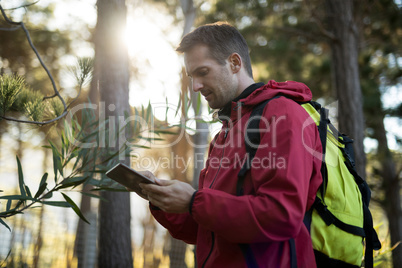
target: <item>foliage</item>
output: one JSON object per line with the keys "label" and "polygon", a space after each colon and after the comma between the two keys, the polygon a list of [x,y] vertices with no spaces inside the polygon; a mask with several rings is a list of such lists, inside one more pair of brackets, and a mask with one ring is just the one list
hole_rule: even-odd
{"label": "foliage", "polygon": [[[88,173],[88,167],[95,167],[96,158],[93,158],[93,151],[80,148],[80,143],[77,143],[72,137],[83,142],[89,142],[93,139],[93,135],[86,135],[85,129],[94,127],[94,123],[88,121],[81,125],[75,120],[72,120],[71,127],[65,120],[64,129],[60,136],[61,138],[61,150],[56,147],[53,143],[49,141],[50,145],[46,146],[52,151],[53,157],[53,164],[54,182],[50,182],[48,172],[43,175],[37,190],[35,194],[32,193],[29,187],[25,184],[23,170],[19,159],[17,156],[18,174],[20,195],[10,195],[0,196],[0,199],[7,200],[6,210],[0,213],[0,222],[8,228],[7,224],[2,220],[15,215],[21,213],[37,204],[40,204],[63,207],[70,207],[86,222],[74,201],[65,194],[61,193],[66,201],[51,201],[53,194],[67,188],[73,189],[82,183],[87,182],[90,177],[90,173]],[[73,164],[72,168],[68,167]]]}
{"label": "foliage", "polygon": [[[0,223],[9,228],[4,219],[22,213],[26,210],[32,208],[36,205],[45,205],[72,208],[81,219],[87,222],[77,205],[66,193],[86,184],[90,184],[96,187],[94,191],[106,190],[111,191],[127,191],[123,186],[103,176],[105,172],[119,161],[120,157],[124,158],[130,155],[130,151],[134,148],[150,148],[145,144],[160,140],[159,136],[163,134],[174,134],[172,130],[175,126],[169,126],[165,123],[154,121],[151,104],[136,111],[134,124],[130,121],[127,125],[120,126],[115,130],[109,124],[108,120],[101,121],[96,119],[94,111],[89,109],[89,105],[84,107],[81,122],[76,117],[68,116],[64,121],[63,129],[60,134],[59,146],[50,141],[46,148],[52,151],[53,167],[53,181],[49,180],[49,174],[45,173],[42,177],[36,192],[32,192],[29,186],[25,183],[23,169],[20,161],[17,156],[18,176],[20,194],[0,196],[0,200],[7,200],[5,211],[0,212]],[[134,133],[117,150],[113,150],[117,139],[127,132]],[[55,193],[60,193],[65,201],[55,201],[51,200]],[[93,197],[100,198],[97,194],[80,193]],[[96,174],[102,175],[99,179]]]}
{"label": "foliage", "polygon": [[1,115],[5,115],[6,113],[12,106],[16,101],[19,94],[25,87],[25,82],[23,78],[19,76],[14,76],[2,75],[4,76],[0,76],[0,109]]}
{"label": "foliage", "polygon": [[[400,242],[394,245],[391,245],[389,233],[386,238],[380,239],[380,240],[382,247],[380,250],[376,251],[373,252],[374,263],[374,267],[388,267],[391,265],[389,256],[394,249],[400,245]],[[379,229],[382,224],[380,224],[374,227],[377,233],[379,233]]]}
{"label": "foliage", "polygon": [[[10,119],[7,116],[7,112],[15,112],[24,115],[34,122],[39,122],[43,120],[50,120],[53,118],[59,118],[66,110],[62,102],[58,99],[45,97],[40,91],[32,90],[26,83],[24,77],[17,75],[10,75],[4,74],[0,76],[0,119]],[[82,58],[78,58],[75,66],[70,66],[69,69],[73,75],[79,88],[79,92],[76,99],[69,102],[68,108],[77,99],[81,92],[83,86],[85,86],[92,77],[93,59],[91,58],[86,57]]]}
{"label": "foliage", "polygon": [[[0,46],[0,62],[8,62],[12,60],[20,61],[21,58],[26,60],[23,65],[18,68],[20,72],[23,70],[27,73],[27,67],[33,64],[29,61],[29,57],[27,52],[28,48],[23,46],[16,46],[19,47],[23,47],[23,53],[17,49],[16,54],[12,53],[15,46],[16,38],[24,38],[40,64],[40,67],[46,72],[47,76],[51,83],[54,92],[53,96],[43,97],[41,101],[34,93],[32,96],[28,95],[28,102],[24,103],[22,107],[17,106],[17,108],[23,108],[26,115],[31,121],[28,121],[11,117],[5,115],[6,111],[10,108],[19,92],[15,87],[7,90],[3,90],[6,94],[1,95],[2,111],[0,118],[2,119],[24,123],[43,125],[55,122],[67,114],[67,106],[58,89],[54,78],[50,71],[44,62],[32,40],[28,30],[23,21],[16,22],[9,18],[1,4],[0,5],[0,9],[6,28],[0,28],[0,33],[5,32],[6,37],[10,32],[17,33],[7,38],[2,38],[2,40],[11,40],[11,43],[6,42]],[[51,99],[57,97],[63,106],[63,111],[60,113],[59,109],[55,112],[47,114],[59,114],[56,118],[51,118],[47,121],[41,121],[45,113],[45,104],[41,103],[46,99]],[[24,7],[31,6],[31,4],[22,6],[11,10],[19,9]],[[9,84],[14,85],[19,82],[20,78],[16,81]],[[48,51],[48,42],[44,45]],[[2,50],[4,46],[6,53]],[[89,63],[88,68],[92,68]],[[7,79],[7,81],[11,81],[13,79]],[[23,32],[23,37],[21,36],[21,32]],[[16,31],[20,29],[23,31]],[[0,34],[1,37],[4,34]]]}
{"label": "foliage", "polygon": [[75,79],[77,83],[80,87],[84,86],[87,82],[91,80],[92,76],[92,71],[94,62],[93,58],[88,57],[84,57],[78,59],[75,66],[70,66],[69,69],[72,74],[73,74]]}
{"label": "foliage", "polygon": [[6,116],[6,113],[10,111],[24,113],[26,116],[35,121],[42,120],[43,115],[45,107],[43,100],[44,96],[40,92],[29,89],[25,82],[25,80],[23,77],[16,75],[7,75],[3,74],[5,75],[0,76],[0,116],[2,117]]}
{"label": "foliage", "polygon": [[306,83],[312,90],[315,97],[321,97],[334,98],[333,94],[330,90],[331,86],[330,55],[329,47],[325,44],[326,40],[319,28],[313,21],[314,17],[310,14],[308,6],[302,1],[243,1],[219,0],[206,11],[205,16],[200,16],[199,24],[210,23],[220,20],[227,21],[239,29],[247,41],[250,49],[250,56],[253,63],[254,76],[257,81],[266,81],[273,79],[280,81],[293,80]]}

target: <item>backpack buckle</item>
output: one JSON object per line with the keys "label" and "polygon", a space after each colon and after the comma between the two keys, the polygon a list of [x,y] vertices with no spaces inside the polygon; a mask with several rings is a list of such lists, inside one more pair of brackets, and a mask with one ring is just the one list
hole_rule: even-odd
{"label": "backpack buckle", "polygon": [[328,210],[326,205],[318,198],[316,198],[316,200],[314,204],[314,207],[323,220],[326,224],[328,226],[329,226],[334,223],[336,219],[330,211]]}

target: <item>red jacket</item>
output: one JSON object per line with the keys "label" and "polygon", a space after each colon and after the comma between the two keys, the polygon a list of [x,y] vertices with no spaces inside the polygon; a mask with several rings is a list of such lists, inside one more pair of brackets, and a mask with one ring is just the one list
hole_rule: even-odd
{"label": "red jacket", "polygon": [[[176,238],[197,245],[196,252],[198,267],[247,267],[239,246],[242,242],[250,245],[259,267],[290,267],[290,254],[289,239],[295,239],[298,267],[314,268],[316,266],[309,232],[303,223],[304,214],[314,201],[317,190],[322,181],[320,170],[322,160],[312,155],[311,150],[321,153],[321,145],[316,125],[309,123],[309,115],[300,105],[288,98],[301,102],[312,100],[312,94],[308,87],[302,83],[292,82],[279,83],[272,81],[258,89],[242,100],[240,104],[233,101],[230,119],[223,121],[222,129],[211,143],[205,169],[201,172],[199,180],[199,189],[193,197],[190,213],[180,214],[171,214],[155,209],[151,209],[153,216]],[[261,145],[254,158],[251,171],[247,174],[244,184],[244,195],[236,196],[237,175],[245,158],[244,131],[252,109],[258,104],[279,94],[287,96],[274,99],[265,107],[264,116],[260,123],[260,129],[267,129],[261,135]]]}

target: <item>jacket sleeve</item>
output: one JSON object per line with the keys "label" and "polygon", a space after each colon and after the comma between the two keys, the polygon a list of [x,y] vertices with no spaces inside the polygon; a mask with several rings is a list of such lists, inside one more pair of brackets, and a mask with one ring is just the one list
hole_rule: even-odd
{"label": "jacket sleeve", "polygon": [[[178,214],[174,213],[168,213],[164,212],[157,207],[150,204],[150,210],[155,219],[164,227],[165,227],[174,238],[178,239],[190,244],[196,244],[198,228],[198,224],[189,213]],[[209,149],[208,154],[211,152],[213,145],[218,135],[216,135],[211,143]],[[201,170],[199,180],[202,181],[205,174],[205,169]],[[194,196],[193,196],[191,204],[193,202]]]}
{"label": "jacket sleeve", "polygon": [[[315,124],[306,124],[309,116],[299,104],[284,98],[280,98],[269,103],[264,112],[264,117],[270,121],[270,131],[261,134],[261,144],[266,144],[265,148],[259,147],[253,162],[251,174],[246,180],[252,179],[252,185],[255,190],[253,195],[236,196],[222,191],[211,189],[202,189],[196,193],[192,207],[192,215],[197,223],[221,236],[227,240],[236,243],[252,243],[276,241],[285,241],[298,235],[303,223],[303,219],[307,208],[311,205],[321,181],[321,176],[320,172],[321,160],[305,148],[313,148],[317,151],[321,151],[321,145],[318,132]],[[265,167],[263,161],[271,156],[271,167]],[[255,161],[261,161],[260,166],[254,166]],[[277,160],[276,164],[272,166],[273,156]],[[233,174],[233,178],[221,178],[224,179],[233,179],[238,174]]]}
{"label": "jacket sleeve", "polygon": [[152,214],[157,221],[164,227],[165,227],[174,238],[181,240],[189,244],[195,244],[197,239],[198,224],[197,224],[189,213],[178,214],[172,213],[168,213],[164,212],[158,208],[150,205],[150,209]]}

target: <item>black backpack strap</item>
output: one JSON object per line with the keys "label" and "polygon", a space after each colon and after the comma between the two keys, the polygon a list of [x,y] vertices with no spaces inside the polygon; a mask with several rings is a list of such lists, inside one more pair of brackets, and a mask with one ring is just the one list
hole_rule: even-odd
{"label": "black backpack strap", "polygon": [[258,268],[258,264],[256,260],[249,244],[239,244],[239,245],[244,257],[248,268]]}
{"label": "black backpack strap", "polygon": [[[263,114],[264,109],[268,102],[272,100],[281,97],[278,95],[259,104],[253,109],[251,113],[248,121],[246,125],[245,135],[246,160],[241,168],[238,174],[238,178],[236,188],[236,193],[238,197],[244,194],[243,186],[245,178],[247,173],[251,168],[251,163],[257,151],[258,147],[260,143],[260,134],[259,129],[260,120]],[[248,268],[258,268],[257,262],[249,244],[239,244],[241,250],[245,259]]]}
{"label": "black backpack strap", "polygon": [[243,188],[245,177],[247,172],[251,167],[251,163],[257,151],[258,147],[260,143],[260,135],[259,128],[260,120],[263,115],[264,109],[268,102],[272,100],[281,97],[278,95],[259,104],[253,109],[251,113],[248,121],[246,125],[245,134],[246,159],[238,174],[238,179],[236,187],[236,192],[237,196],[243,195]]}
{"label": "black backpack strap", "polygon": [[297,268],[297,261],[296,248],[295,241],[292,237],[290,240],[289,238],[290,254],[290,267],[293,268]]}
{"label": "black backpack strap", "polygon": [[319,199],[321,198],[316,197],[316,199],[313,205],[313,206],[326,224],[326,225],[331,226],[329,225],[333,224],[340,229],[344,231],[358,236],[365,237],[366,235],[364,228],[362,228],[352,225],[347,224],[338,219],[337,217],[328,210],[326,205]]}
{"label": "black backpack strap", "polygon": [[366,239],[365,260],[365,268],[371,268],[374,266],[373,255],[373,250],[377,250],[381,249],[381,243],[375,230],[373,226],[373,221],[371,213],[369,209],[369,204],[371,197],[371,192],[369,187],[366,181],[358,175],[354,165],[354,161],[352,154],[348,154],[347,150],[347,146],[345,146],[345,150],[343,150],[346,161],[345,162],[346,166],[354,177],[357,184],[362,195],[364,220],[363,227],[365,231],[366,235]]}
{"label": "black backpack strap", "polygon": [[327,137],[327,129],[329,122],[328,114],[328,110],[324,107],[320,107],[320,121],[318,127],[318,129],[322,146],[322,156],[323,154],[322,160],[321,171],[323,182],[321,186],[320,185],[321,193],[321,197],[323,201],[325,194],[328,182],[328,172],[325,160],[326,151]]}
{"label": "black backpack strap", "polygon": [[[322,201],[324,198],[328,182],[328,172],[327,167],[325,161],[326,148],[327,138],[327,129],[328,125],[331,125],[328,116],[328,109],[324,108],[317,102],[311,101],[307,102],[314,107],[320,114],[320,118],[319,125],[317,126],[319,133],[322,146],[322,159],[321,172],[323,181],[320,187],[321,199]],[[310,233],[312,217],[312,212],[314,208],[314,203],[310,209],[306,211],[303,222]]]}

